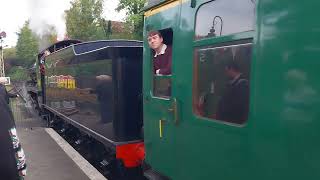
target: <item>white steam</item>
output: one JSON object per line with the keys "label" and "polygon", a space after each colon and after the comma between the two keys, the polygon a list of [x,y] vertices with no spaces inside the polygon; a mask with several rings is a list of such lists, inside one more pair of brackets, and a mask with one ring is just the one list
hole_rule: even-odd
{"label": "white steam", "polygon": [[48,25],[54,26],[57,32],[58,40],[63,40],[66,33],[65,19],[64,16],[64,11],[70,8],[70,0],[26,0],[28,3],[28,8],[30,15],[30,27],[33,31],[34,32],[41,36],[44,33],[48,31]]}
{"label": "white steam", "polygon": [[[30,28],[40,37],[49,32],[51,26],[55,27],[57,34],[57,40],[64,40],[66,33],[65,14],[65,10],[69,10],[71,6],[70,2],[73,0],[23,0],[27,5],[30,23]],[[104,0],[104,10],[103,17],[108,20],[124,21],[125,16],[126,12],[124,11],[117,12],[115,10],[120,0]],[[47,40],[40,40],[39,45],[40,45],[39,49],[41,50],[49,45]]]}

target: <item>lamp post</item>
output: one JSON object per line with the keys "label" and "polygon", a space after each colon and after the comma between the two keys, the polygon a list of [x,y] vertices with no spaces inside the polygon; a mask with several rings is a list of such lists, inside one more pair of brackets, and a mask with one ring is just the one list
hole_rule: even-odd
{"label": "lamp post", "polygon": [[1,52],[0,67],[0,77],[5,77],[4,64],[3,49],[3,38],[7,37],[6,36],[6,34],[3,30],[0,34],[0,41],[1,45],[0,48]]}

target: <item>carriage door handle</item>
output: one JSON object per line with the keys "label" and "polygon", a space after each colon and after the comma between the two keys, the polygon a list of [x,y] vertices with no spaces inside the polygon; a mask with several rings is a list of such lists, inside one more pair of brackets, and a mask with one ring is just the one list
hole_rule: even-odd
{"label": "carriage door handle", "polygon": [[174,119],[175,126],[176,125],[178,125],[179,121],[178,113],[177,100],[176,98],[173,98],[172,107],[167,110],[172,113],[173,113]]}

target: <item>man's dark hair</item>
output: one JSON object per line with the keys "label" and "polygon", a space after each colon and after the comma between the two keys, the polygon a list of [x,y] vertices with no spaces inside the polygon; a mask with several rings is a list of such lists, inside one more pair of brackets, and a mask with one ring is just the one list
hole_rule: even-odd
{"label": "man's dark hair", "polygon": [[155,30],[154,31],[150,31],[148,34],[148,38],[149,37],[156,35],[157,35],[162,38],[162,35],[159,31]]}
{"label": "man's dark hair", "polygon": [[226,63],[225,68],[230,69],[232,69],[238,72],[240,72],[240,68],[238,64],[234,61],[228,61],[230,62]]}

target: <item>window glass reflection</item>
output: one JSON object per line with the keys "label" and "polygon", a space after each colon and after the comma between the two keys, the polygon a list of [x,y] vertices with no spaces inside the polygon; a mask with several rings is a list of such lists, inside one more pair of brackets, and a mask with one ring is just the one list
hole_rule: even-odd
{"label": "window glass reflection", "polygon": [[255,1],[253,0],[216,0],[205,4],[200,7],[197,13],[196,18],[195,35],[195,39],[200,39],[209,37],[213,37],[226,35],[253,30],[254,28],[254,23]]}
{"label": "window glass reflection", "polygon": [[247,120],[249,109],[249,88],[250,66],[252,50],[252,43],[247,43],[245,44],[241,44],[219,47],[207,47],[196,49],[195,53],[194,76],[194,89],[193,93],[194,111],[197,115],[204,117],[238,124],[242,124]]}
{"label": "window glass reflection", "polygon": [[104,124],[112,122],[113,117],[112,114],[113,95],[112,74],[112,61],[108,59],[98,60],[92,59],[81,61],[76,60],[77,64],[67,63],[67,60],[61,59],[51,63],[52,65],[47,70],[46,84],[47,102],[51,107],[57,110],[61,113],[73,119],[77,119],[78,122],[90,126],[90,127],[96,125],[97,123]]}
{"label": "window glass reflection", "polygon": [[154,78],[154,82],[153,87],[154,87],[153,92],[154,96],[164,98],[170,98],[171,94],[171,78],[170,76],[164,77],[159,76],[155,76]]}

